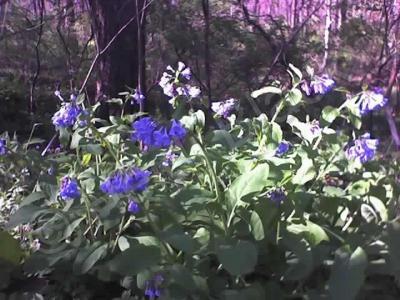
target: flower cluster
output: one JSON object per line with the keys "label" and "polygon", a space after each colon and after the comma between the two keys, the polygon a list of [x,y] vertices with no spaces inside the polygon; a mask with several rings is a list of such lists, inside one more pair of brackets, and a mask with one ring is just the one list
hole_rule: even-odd
{"label": "flower cluster", "polygon": [[4,139],[0,139],[0,155],[5,155],[7,153],[6,144],[6,140]]}
{"label": "flower cluster", "polygon": [[353,160],[360,163],[364,163],[373,159],[375,155],[377,148],[379,144],[379,139],[371,139],[369,133],[366,133],[354,141],[352,146],[348,147],[345,152],[345,154],[348,160]]}
{"label": "flower cluster", "polygon": [[137,121],[132,124],[132,128],[134,129],[134,133],[132,135],[132,140],[137,141],[141,141],[146,147],[161,148],[168,148],[171,144],[173,140],[180,141],[186,136],[186,130],[180,122],[176,120],[172,120],[171,125],[168,132],[166,127],[160,126],[150,117],[144,117]]}
{"label": "flower cluster", "polygon": [[384,96],[384,92],[382,88],[376,87],[372,90],[366,91],[362,92],[362,93],[359,99],[359,109],[361,114],[363,115],[367,113],[378,109],[383,107],[387,104],[388,100],[389,99]]}
{"label": "flower cluster", "polygon": [[[162,88],[165,95],[171,98],[174,98],[178,96],[184,96],[190,98],[195,98],[200,96],[201,92],[199,88],[186,83],[186,84],[181,83],[181,79],[188,81],[191,79],[191,71],[189,67],[186,67],[184,63],[178,61],[178,66],[177,71],[170,66],[167,67],[167,71],[163,73],[163,74],[159,82],[160,87]],[[173,104],[174,100],[170,100],[170,103]]]}
{"label": "flower cluster", "polygon": [[150,178],[151,173],[146,170],[142,170],[138,168],[133,168],[128,170],[119,170],[115,172],[110,176],[100,185],[100,189],[105,193],[110,195],[127,193],[132,191],[137,192],[141,192],[145,190],[149,184]]}
{"label": "flower cluster", "polygon": [[61,107],[59,111],[56,112],[52,118],[52,121],[55,126],[64,128],[69,127],[74,125],[77,119],[77,118],[82,111],[81,110],[75,103],[64,103]]}
{"label": "flower cluster", "polygon": [[211,109],[215,112],[218,117],[227,118],[231,115],[232,112],[236,109],[238,104],[238,100],[231,98],[229,99],[224,101],[218,102],[213,102],[211,106]]}
{"label": "flower cluster", "polygon": [[151,299],[153,299],[156,297],[160,297],[161,293],[160,288],[160,286],[164,280],[163,276],[158,274],[159,275],[155,275],[151,280],[146,281],[145,286],[145,296],[147,296]]}
{"label": "flower cluster", "polygon": [[302,83],[301,88],[306,94],[308,96],[323,95],[327,93],[332,90],[335,85],[335,81],[328,76],[327,74],[324,74],[320,76],[314,76],[314,77],[310,82],[304,81]]}
{"label": "flower cluster", "polygon": [[287,152],[288,152],[291,146],[291,144],[290,143],[286,141],[282,141],[278,146],[278,147],[275,152],[276,157],[277,156],[281,156]]}
{"label": "flower cluster", "polygon": [[69,177],[70,176],[66,176],[61,179],[60,195],[63,200],[68,200],[75,199],[80,197],[80,192],[77,181],[76,180]]}
{"label": "flower cluster", "polygon": [[286,199],[286,195],[283,189],[281,188],[276,188],[276,189],[269,192],[268,191],[268,196],[271,201],[275,203],[279,204],[285,200]]}

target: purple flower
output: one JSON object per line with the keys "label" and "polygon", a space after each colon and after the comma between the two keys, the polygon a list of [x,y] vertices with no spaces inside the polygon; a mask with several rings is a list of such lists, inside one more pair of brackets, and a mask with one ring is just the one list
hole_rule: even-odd
{"label": "purple flower", "polygon": [[285,200],[286,199],[286,195],[283,189],[281,188],[277,188],[274,190],[269,192],[268,195],[269,199],[273,202],[279,204]]}
{"label": "purple flower", "polygon": [[153,132],[153,138],[154,142],[153,146],[157,147],[158,148],[167,148],[170,146],[171,142],[171,140],[169,136],[165,127],[162,127],[158,130]]}
{"label": "purple flower", "polygon": [[132,135],[132,140],[142,141],[145,145],[149,146],[153,145],[154,141],[153,140],[153,133],[156,129],[157,128],[157,124],[155,123],[151,117],[144,117],[139,120],[134,122],[132,125],[134,132]]}
{"label": "purple flower", "polygon": [[80,193],[77,181],[67,176],[66,176],[62,178],[61,183],[60,191],[60,195],[63,200],[67,200],[79,198],[80,197]]}
{"label": "purple flower", "polygon": [[217,116],[225,118],[229,117],[234,110],[235,110],[238,103],[239,102],[235,99],[232,98],[227,100],[219,102],[213,102],[211,108],[216,114]]}
{"label": "purple flower", "polygon": [[170,166],[177,156],[177,155],[170,150],[170,151],[167,152],[165,156],[165,160],[162,163],[162,165],[166,167]]}
{"label": "purple flower", "polygon": [[136,89],[134,94],[132,96],[133,100],[132,101],[132,105],[134,101],[136,103],[139,104],[140,104],[144,102],[145,98],[145,96],[137,89]]}
{"label": "purple flower", "polygon": [[370,133],[366,133],[354,141],[352,146],[348,147],[345,153],[347,160],[353,160],[360,163],[364,163],[373,159],[375,155],[377,148],[379,144],[379,139],[370,139]]}
{"label": "purple flower", "polygon": [[81,110],[76,104],[72,103],[66,103],[61,106],[60,110],[56,112],[52,118],[53,123],[56,127],[60,127],[64,128],[69,127],[74,125],[76,121],[78,116],[81,112]]}
{"label": "purple flower", "polygon": [[136,214],[140,212],[141,210],[141,208],[138,202],[132,199],[131,199],[128,204],[128,212],[130,212],[132,214]]}
{"label": "purple flower", "polygon": [[385,97],[383,89],[378,87],[376,87],[372,90],[368,91],[364,91],[361,95],[359,101],[359,105],[360,113],[363,115],[369,112],[376,110],[385,106],[388,102],[388,98]]}
{"label": "purple flower", "polygon": [[144,291],[145,296],[147,296],[151,299],[153,299],[155,297],[160,297],[161,293],[160,286],[164,280],[163,276],[159,274],[157,274],[151,279],[146,281],[145,286],[145,293]]}
{"label": "purple flower", "polygon": [[288,151],[289,151],[291,145],[290,143],[286,141],[282,141],[278,146],[278,148],[276,150],[275,155],[277,156],[281,156],[287,152]]}
{"label": "purple flower", "polygon": [[178,62],[178,71],[186,80],[190,80],[191,78],[191,71],[189,67],[185,67],[187,66],[182,62]]}
{"label": "purple flower", "polygon": [[132,168],[132,169],[121,171],[123,170],[119,170],[115,172],[110,176],[100,185],[100,189],[105,193],[110,195],[127,193],[132,191],[136,192],[140,192],[144,191],[147,187],[150,180],[151,173],[146,170],[142,170],[138,168]]}
{"label": "purple flower", "polygon": [[313,120],[312,122],[307,125],[309,125],[309,129],[312,134],[314,137],[318,136],[321,132],[322,130],[319,125],[319,121],[317,120]]}
{"label": "purple flower", "polygon": [[306,94],[307,96],[322,95],[323,95],[327,93],[332,90],[335,85],[335,81],[328,76],[327,74],[324,74],[320,76],[314,76],[314,78],[310,81],[309,85],[307,81],[303,81],[301,88]]}
{"label": "purple flower", "polygon": [[169,131],[169,135],[172,139],[176,139],[180,140],[183,139],[186,135],[186,130],[180,122],[174,119],[173,118],[172,123]]}
{"label": "purple flower", "polygon": [[165,95],[171,97],[177,96],[176,95],[176,90],[173,81],[174,81],[174,77],[170,74],[166,72],[164,72],[159,82],[160,87],[162,88]]}
{"label": "purple flower", "polygon": [[6,144],[7,144],[6,140],[1,138],[0,141],[0,155],[5,155],[7,152]]}

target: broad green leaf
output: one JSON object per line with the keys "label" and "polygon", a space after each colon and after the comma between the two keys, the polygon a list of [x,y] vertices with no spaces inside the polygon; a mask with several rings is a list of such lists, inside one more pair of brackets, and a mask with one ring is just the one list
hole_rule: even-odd
{"label": "broad green leaf", "polygon": [[322,111],[322,113],[321,118],[323,122],[322,124],[328,126],[326,125],[330,125],[340,114],[339,108],[338,110],[337,108],[330,106],[326,106]]}
{"label": "broad green leaf", "polygon": [[4,260],[13,264],[18,264],[20,261],[23,255],[23,253],[20,247],[19,242],[12,237],[8,232],[4,231],[0,231],[0,260]]}
{"label": "broad green leaf", "polygon": [[45,198],[47,196],[42,192],[34,192],[32,193],[23,199],[22,203],[21,203],[20,207],[25,206],[26,206],[33,203],[37,201]]}
{"label": "broad green leaf", "polygon": [[[297,83],[301,81],[302,79],[302,74],[301,72],[297,67],[290,63],[289,66],[289,70],[292,71],[288,73],[291,75],[294,82],[295,83]],[[295,75],[297,76],[292,76]],[[295,78],[296,77],[298,78]]]}
{"label": "broad green leaf", "polygon": [[226,243],[218,245],[216,250],[218,258],[223,267],[232,275],[239,275],[251,273],[256,265],[258,256],[257,249],[254,244],[248,241],[243,241],[239,240],[236,244],[232,244]]}
{"label": "broad green leaf", "polygon": [[104,257],[107,251],[108,246],[109,245],[105,244],[103,245],[102,245],[92,252],[84,261],[81,267],[80,272],[83,274],[88,272],[98,261]]}
{"label": "broad green leaf", "polygon": [[282,94],[282,90],[279,88],[271,86],[266,86],[268,87],[264,87],[258,90],[254,91],[251,93],[251,97],[256,98],[264,94],[270,93],[273,94]]}
{"label": "broad green leaf", "polygon": [[289,266],[285,273],[285,277],[289,280],[300,280],[305,278],[312,272],[313,268],[313,258],[310,245],[301,235],[297,235],[290,232],[286,232],[283,236],[281,241],[283,245],[293,253],[295,257],[287,262]]}
{"label": "broad green leaf", "polygon": [[292,180],[293,185],[294,184],[303,185],[313,179],[316,175],[315,166],[314,168],[313,162],[311,159],[304,157],[302,160],[302,164],[300,168],[297,171],[295,175]]}
{"label": "broad green leaf", "polygon": [[161,258],[160,250],[159,247],[151,246],[145,246],[140,244],[138,245],[131,245],[131,247],[120,253],[111,260],[108,264],[108,268],[113,272],[123,275],[135,275],[142,271],[150,268],[153,266],[158,264]]}
{"label": "broad green leaf", "polygon": [[254,169],[241,175],[235,179],[229,188],[227,193],[233,207],[237,201],[242,200],[242,198],[250,194],[254,194],[255,193],[260,192],[266,187],[269,172],[269,168],[268,164],[263,164],[257,165]]}
{"label": "broad green leaf", "polygon": [[25,205],[27,206],[20,207],[15,213],[11,215],[9,221],[6,225],[6,228],[10,228],[10,229],[22,224],[28,223],[32,221],[38,216],[43,213],[48,212],[48,210],[32,205]]}
{"label": "broad green leaf", "polygon": [[61,241],[66,239],[70,237],[75,230],[85,218],[86,217],[82,217],[75,220],[67,226],[67,227],[64,232],[63,237],[59,240]]}
{"label": "broad green leaf", "polygon": [[388,222],[388,211],[384,203],[378,198],[373,196],[369,196],[368,199],[369,203],[370,202],[374,209],[379,215],[382,221],[386,222],[387,220]]}
{"label": "broad green leaf", "polygon": [[333,265],[330,278],[328,282],[329,294],[330,299],[334,300],[338,299],[345,300],[354,300],[360,288],[364,281],[365,272],[368,262],[367,255],[361,247],[359,247],[352,253],[342,248],[336,251],[335,256],[334,265]]}
{"label": "broad green leaf", "polygon": [[285,99],[287,103],[288,102],[291,106],[295,106],[302,102],[302,94],[300,90],[298,89],[294,89],[290,91],[285,95]]}
{"label": "broad green leaf", "polygon": [[278,220],[279,215],[279,211],[278,207],[271,202],[265,199],[258,204],[257,204],[252,213],[250,219],[251,230],[255,240],[260,240],[264,239],[267,235],[269,231],[270,231],[275,227],[271,226]]}
{"label": "broad green leaf", "polygon": [[291,224],[287,226],[287,230],[292,233],[298,235],[303,235],[306,239],[312,246],[316,246],[317,245],[323,241],[329,241],[329,238],[323,228],[316,224],[312,222],[307,220],[304,224]]}

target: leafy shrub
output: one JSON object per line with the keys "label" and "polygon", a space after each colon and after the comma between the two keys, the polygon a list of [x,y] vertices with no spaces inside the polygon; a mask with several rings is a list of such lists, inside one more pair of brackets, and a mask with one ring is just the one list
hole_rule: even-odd
{"label": "leafy shrub", "polygon": [[[231,99],[212,105],[219,128],[206,129],[204,112],[192,109],[199,98],[190,85],[190,70],[181,63],[176,71],[169,67],[161,83],[175,109],[174,120],[166,122],[157,121],[140,113],[110,117],[111,123],[92,117],[99,105],[84,108],[84,96],[63,105],[52,119],[59,131],[62,150],[57,153],[42,153],[22,147],[7,139],[3,141],[2,169],[20,160],[25,163],[35,181],[31,192],[18,203],[19,208],[8,220],[6,228],[15,234],[17,226],[29,224],[31,237],[40,243],[24,252],[21,266],[19,257],[10,260],[8,252],[1,252],[0,257],[30,278],[40,280],[33,292],[48,298],[72,298],[167,299],[275,299],[325,296],[331,299],[354,299],[359,291],[372,263],[383,260],[389,263],[387,273],[397,275],[399,268],[396,210],[399,190],[395,175],[399,171],[398,162],[387,163],[377,151],[378,141],[361,131],[361,113],[379,109],[387,100],[378,92],[364,91],[348,99],[338,108],[328,106],[323,109],[319,120],[301,120],[288,113],[289,108],[307,109],[308,97],[303,96],[302,89],[316,98],[332,89],[333,82],[322,75],[307,82],[293,65],[288,71],[292,78],[291,88],[284,90],[272,85],[252,93],[252,97],[260,99],[266,94],[276,94],[281,99],[271,117],[264,113],[254,118],[238,120],[233,113],[239,109],[237,100]],[[121,104],[122,111],[126,101],[144,100],[136,92],[110,102]],[[0,243],[18,248],[8,234],[1,232]],[[334,130],[337,119],[342,119],[355,127]],[[285,134],[280,126],[287,126],[292,129]],[[93,126],[100,121],[102,127]]]}

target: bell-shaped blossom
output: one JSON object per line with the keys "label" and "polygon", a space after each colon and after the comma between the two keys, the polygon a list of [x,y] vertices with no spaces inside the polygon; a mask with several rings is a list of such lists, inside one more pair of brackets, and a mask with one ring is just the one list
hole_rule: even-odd
{"label": "bell-shaped blossom", "polygon": [[352,160],[360,163],[364,163],[373,159],[376,153],[377,148],[379,144],[379,139],[371,139],[369,133],[366,133],[359,138],[353,141],[352,145],[347,148],[345,152],[346,157],[348,160]]}
{"label": "bell-shaped blossom", "polygon": [[369,112],[376,110],[385,106],[388,102],[388,98],[385,97],[383,89],[377,87],[372,90],[362,92],[359,99],[359,105],[360,113],[363,115]]}
{"label": "bell-shaped blossom", "polygon": [[67,176],[66,176],[62,178],[61,183],[60,191],[59,193],[62,199],[65,200],[75,199],[80,197],[80,192],[78,184],[76,180],[71,178]]}

